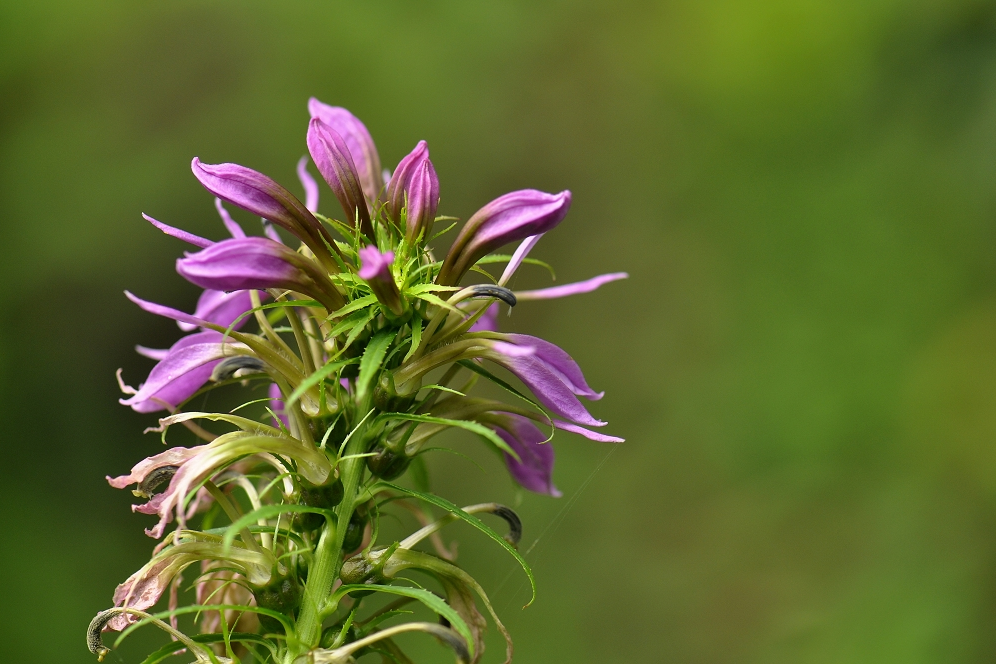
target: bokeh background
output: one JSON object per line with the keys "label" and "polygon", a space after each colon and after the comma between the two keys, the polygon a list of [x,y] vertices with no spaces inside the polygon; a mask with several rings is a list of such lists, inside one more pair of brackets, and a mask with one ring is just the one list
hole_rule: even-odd
{"label": "bokeh background", "polygon": [[[112,588],[146,560],[153,543],[140,532],[149,519],[129,512],[130,497],[103,482],[160,447],[140,431],[154,420],[118,406],[114,369],[136,384],[150,367],[130,347],[169,345],[179,330],[127,304],[122,289],[190,310],[198,292],[172,272],[183,246],[142,222],[141,211],[214,239],[223,235],[210,198],[188,171],[190,158],[243,163],[297,188],[293,165],[303,153],[309,95],[349,108],[367,123],[388,166],[426,138],[442,182],[442,211],[465,218],[488,200],[513,188],[573,189],[572,214],[534,253],[556,265],[560,282],[626,269],[632,279],[571,300],[518,306],[506,325],[549,338],[571,352],[606,398],[593,409],[628,441],[617,447],[557,436],[559,500],[515,493],[500,466],[472,441],[460,448],[484,467],[445,454],[431,459],[439,492],[465,503],[496,499],[518,504],[526,524],[525,545],[541,584],[537,604],[520,612],[527,594],[513,561],[469,531],[453,530],[464,560],[490,590],[517,642],[517,662],[834,663],[992,662],[996,646],[996,3],[977,0],[366,1],[8,1],[0,2],[0,413],[0,579],[4,661],[91,663],[82,635],[91,615],[108,605]],[[526,269],[517,277],[519,288],[549,284],[544,272]],[[452,661],[441,648],[419,642],[424,661]],[[111,656],[110,662],[140,662],[138,647]],[[501,661],[494,643],[485,661]]]}

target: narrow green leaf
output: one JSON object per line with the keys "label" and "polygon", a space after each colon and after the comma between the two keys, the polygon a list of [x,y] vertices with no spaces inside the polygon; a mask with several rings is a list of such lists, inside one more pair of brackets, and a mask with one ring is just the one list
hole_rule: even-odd
{"label": "narrow green leaf", "polygon": [[462,311],[456,307],[446,302],[437,296],[430,293],[424,293],[415,295],[417,298],[459,314],[466,314],[466,312]]}
{"label": "narrow green leaf", "polygon": [[473,655],[474,642],[470,629],[458,612],[437,595],[425,589],[402,586],[396,586],[373,584],[352,584],[340,586],[333,597],[333,600],[337,600],[352,591],[373,591],[413,598],[421,602],[430,609],[447,619],[455,631],[465,639],[471,655]]}
{"label": "narrow green leaf", "polygon": [[329,315],[328,320],[339,318],[370,305],[376,303],[377,299],[375,295],[368,295],[354,300],[340,309]]}
{"label": "narrow green leaf", "polygon": [[306,392],[342,367],[359,362],[358,358],[352,358],[345,360],[341,360],[333,362],[329,362],[301,382],[288,398],[285,405],[288,407],[294,403]]}
{"label": "narrow green leaf", "polygon": [[243,528],[254,525],[261,519],[271,518],[283,513],[312,513],[321,514],[328,517],[334,517],[334,512],[330,510],[302,505],[285,504],[287,505],[265,505],[241,517],[226,528],[222,541],[223,546],[226,550],[231,545],[234,539]]}
{"label": "narrow green leaf", "polygon": [[377,417],[378,420],[398,419],[416,422],[436,424],[465,429],[480,436],[499,449],[512,456],[517,460],[521,460],[516,452],[490,428],[473,421],[437,417],[425,415],[404,413],[385,413]]}
{"label": "narrow green leaf", "polygon": [[458,517],[478,529],[496,542],[509,552],[519,563],[528,578],[532,592],[532,596],[526,606],[531,605],[536,598],[536,585],[531,569],[519,552],[506,540],[477,517],[466,512],[456,505],[436,495],[406,488],[386,481],[380,481],[377,486],[381,486],[413,497],[438,507]]}
{"label": "narrow green leaf", "polygon": [[356,388],[356,398],[358,403],[364,403],[372,382],[379,372],[387,351],[396,334],[393,330],[384,330],[373,337],[367,345],[362,356]]}
{"label": "narrow green leaf", "polygon": [[[147,657],[141,664],[157,664],[166,659],[185,647],[183,643],[178,641],[172,641]],[[265,646],[275,657],[276,653],[274,644],[257,634],[235,632],[228,635],[228,640],[232,642],[253,643]],[[197,634],[190,637],[195,643],[208,644],[224,641],[224,635],[219,633]]]}
{"label": "narrow green leaf", "polygon": [[[493,254],[479,259],[476,264],[478,265],[498,263],[506,263],[510,261],[512,256],[504,254]],[[534,265],[545,268],[550,274],[552,279],[556,279],[555,273],[553,267],[546,262],[528,257],[522,260],[522,263]]]}
{"label": "narrow green leaf", "polygon": [[420,346],[423,327],[423,322],[420,316],[416,313],[415,313],[410,324],[412,329],[411,346],[402,361],[407,361]]}

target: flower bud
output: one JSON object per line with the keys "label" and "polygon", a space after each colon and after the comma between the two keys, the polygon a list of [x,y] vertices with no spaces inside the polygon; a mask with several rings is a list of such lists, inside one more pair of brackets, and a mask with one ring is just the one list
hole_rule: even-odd
{"label": "flower bud", "polygon": [[[305,481],[300,493],[300,504],[323,509],[332,509],[340,503],[344,494],[344,488],[340,479],[337,478],[323,486],[315,486]],[[325,524],[325,516],[315,513],[301,513],[300,518],[300,524],[307,530],[314,530]]]}
{"label": "flower bud", "polygon": [[372,203],[376,200],[383,185],[380,159],[372,138],[364,124],[346,109],[325,104],[312,97],[308,105],[311,118],[317,118],[342,137],[355,166],[359,181],[367,200]]}
{"label": "flower bud", "polygon": [[[253,593],[257,606],[279,612],[291,617],[300,604],[302,594],[300,586],[295,576],[291,575],[274,582],[262,588],[254,588]],[[283,631],[283,625],[275,618],[262,614],[258,614],[260,624],[265,632],[279,633]]]}
{"label": "flower bud", "polygon": [[356,168],[346,143],[341,135],[317,118],[310,120],[307,138],[308,149],[318,169],[339,201],[347,217],[347,223],[351,225],[359,223],[362,232],[369,238],[373,239],[373,230],[369,212]]}
{"label": "flower bud", "polygon": [[416,148],[400,162],[387,188],[387,198],[388,212],[393,220],[400,222],[402,209],[406,209],[406,236],[409,242],[414,243],[420,236],[423,243],[427,240],[435,218],[439,200],[439,181],[429,157],[429,152],[425,141],[420,141]]}
{"label": "flower bud", "polygon": [[367,458],[367,466],[373,475],[385,480],[392,480],[402,475],[407,469],[411,462],[411,458],[405,455],[403,450],[395,451],[386,446],[379,446],[372,451],[376,454]]}
{"label": "flower bud", "polygon": [[502,196],[489,203],[473,215],[460,232],[446,257],[436,282],[443,285],[452,285],[458,282],[466,271],[485,255],[506,244],[549,231],[560,223],[567,214],[571,201],[570,191],[564,191],[558,194],[549,194],[535,190],[520,190]]}
{"label": "flower bud", "polygon": [[404,312],[404,307],[399,290],[392,274],[391,267],[395,257],[394,252],[390,251],[382,253],[373,245],[369,245],[359,250],[361,265],[358,276],[366,281],[380,302],[396,316],[401,316]]}
{"label": "flower bud", "polygon": [[343,543],[343,551],[347,552],[351,552],[357,549],[362,543],[367,519],[363,516],[355,512],[348,523]]}
{"label": "flower bud", "polygon": [[249,237],[242,239],[224,240],[198,252],[177,260],[176,267],[178,273],[189,281],[204,288],[227,291],[249,289],[284,288],[307,295],[318,301],[331,312],[343,306],[344,300],[327,277],[314,262],[280,243],[261,237]]}
{"label": "flower bud", "polygon": [[318,256],[329,256],[329,247],[335,247],[332,236],[300,201],[286,189],[268,177],[251,169],[235,164],[228,163],[213,165],[201,163],[198,158],[194,158],[191,167],[194,174],[204,187],[217,197],[281,226],[299,238]]}

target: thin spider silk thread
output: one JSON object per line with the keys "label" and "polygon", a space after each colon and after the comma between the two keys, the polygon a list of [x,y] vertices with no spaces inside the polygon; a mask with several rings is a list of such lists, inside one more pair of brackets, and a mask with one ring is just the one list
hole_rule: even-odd
{"label": "thin spider silk thread", "polygon": [[[552,536],[564,521],[569,510],[573,508],[584,491],[596,475],[605,465],[613,453],[617,450],[619,446],[613,446],[607,453],[592,472],[556,515],[551,520],[526,551],[522,554],[525,559],[548,534]],[[517,566],[511,565],[509,571],[495,590],[494,595],[497,599],[504,587],[518,568]],[[522,581],[518,587],[503,607],[503,612],[507,611],[514,597],[519,594],[526,582]],[[536,553],[536,558],[538,558],[542,548]],[[530,563],[536,562],[534,558]],[[530,567],[536,567],[532,563]]]}

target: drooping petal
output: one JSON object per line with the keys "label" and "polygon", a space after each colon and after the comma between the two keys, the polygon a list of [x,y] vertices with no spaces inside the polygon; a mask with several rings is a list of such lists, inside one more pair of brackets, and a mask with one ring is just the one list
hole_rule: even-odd
{"label": "drooping petal", "polygon": [[297,165],[297,174],[305,192],[305,205],[308,210],[316,213],[318,204],[319,194],[318,185],[307,169],[308,157],[304,156],[299,161]]}
{"label": "drooping petal", "polygon": [[571,201],[570,191],[564,191],[557,194],[549,194],[535,190],[520,190],[499,197],[476,212],[464,226],[447,255],[436,282],[445,285],[456,284],[463,275],[478,259],[505,244],[547,232],[559,224],[567,214]]}
{"label": "drooping petal", "polygon": [[165,234],[176,238],[198,247],[205,248],[212,245],[213,242],[183,230],[170,226],[151,217],[143,213],[143,218],[160,230]]}
{"label": "drooping petal", "polygon": [[581,435],[589,439],[597,442],[618,443],[626,442],[623,438],[608,435],[595,432],[580,426],[554,419],[553,423],[556,428]]}
{"label": "drooping petal", "polygon": [[308,149],[319,171],[330,187],[344,210],[349,224],[358,224],[365,235],[369,238],[373,239],[373,231],[368,207],[356,168],[344,139],[333,129],[317,118],[310,120],[307,138]]}
{"label": "drooping petal", "polygon": [[334,246],[332,236],[302,203],[286,189],[268,177],[251,169],[235,164],[226,163],[215,165],[204,164],[194,157],[191,167],[194,174],[205,188],[217,197],[282,226],[303,241],[318,256],[329,256],[329,246]]}
{"label": "drooping petal", "polygon": [[504,452],[507,467],[514,480],[523,487],[534,492],[558,497],[562,495],[553,484],[552,475],[555,454],[552,445],[546,442],[547,436],[527,418],[513,414],[508,414],[491,418],[495,424],[495,432],[519,455],[519,460]]}
{"label": "drooping petal", "polygon": [[[237,320],[238,322],[233,329],[240,329],[250,317],[243,315],[252,309],[250,290],[240,290],[231,292],[209,289],[205,289],[199,298],[194,316],[227,328]],[[178,326],[185,331],[193,331],[196,327],[188,323],[178,322]],[[266,297],[266,293],[261,293],[262,298]]]}
{"label": "drooping petal", "polygon": [[173,466],[178,466],[185,462],[198,453],[199,448],[174,447],[154,456],[145,459],[134,466],[129,474],[112,478],[108,476],[107,481],[114,488],[122,489],[130,485],[143,483],[148,475],[158,469]]}
{"label": "drooping petal", "polygon": [[[154,349],[139,345],[135,345],[135,349],[138,354],[153,360],[159,361],[165,358],[169,354],[169,349]],[[195,329],[192,325],[189,329]]]}
{"label": "drooping petal", "polygon": [[283,245],[267,238],[250,237],[242,239],[232,239],[219,242],[206,249],[177,260],[176,267],[178,273],[192,283],[207,289],[228,291],[233,290],[284,288],[305,294],[317,300],[333,311],[343,305],[342,298],[328,279],[311,260]]}
{"label": "drooping petal", "polygon": [[213,367],[223,358],[232,355],[234,344],[224,342],[222,333],[208,330],[183,337],[172,346],[166,356],[152,369],[146,382],[129,398],[120,400],[120,403],[142,413],[154,412],[178,405],[187,399],[209,381]]}
{"label": "drooping petal", "polygon": [[522,241],[513,254],[503,273],[498,281],[498,285],[505,286],[531,250],[538,242],[542,238],[543,234],[539,234],[528,237]]}
{"label": "drooping petal", "polygon": [[383,186],[383,178],[379,156],[372,138],[364,124],[346,109],[325,104],[312,97],[309,101],[309,112],[312,118],[318,118],[343,138],[357,171],[362,189],[368,201],[372,203],[377,199]]}
{"label": "drooping petal", "polygon": [[523,291],[516,291],[515,294],[518,300],[536,300],[551,299],[592,292],[604,284],[627,278],[629,274],[621,272],[601,275],[583,281],[542,289]]}
{"label": "drooping petal", "polygon": [[215,200],[215,206],[223,222],[230,234],[234,238],[242,238],[246,237],[246,234],[238,223],[234,221],[230,214],[224,207],[221,199],[216,197]]}
{"label": "drooping petal", "polygon": [[[535,348],[493,340],[479,356],[502,365],[524,382],[541,403],[555,414],[571,422],[583,425],[599,427],[607,423],[594,418],[580,402],[574,392],[574,385],[566,383],[563,374],[553,370],[547,362],[537,356]],[[531,349],[532,353],[523,352]]]}
{"label": "drooping petal", "polygon": [[395,170],[386,191],[388,212],[392,219],[400,223],[402,209],[407,207],[406,220],[406,235],[410,243],[421,236],[423,240],[427,239],[434,221],[439,201],[439,181],[429,157],[429,152],[425,141],[420,141],[414,150],[401,161]]}
{"label": "drooping petal", "polygon": [[535,350],[534,357],[548,365],[549,369],[557,375],[574,394],[593,400],[598,400],[604,396],[604,392],[596,392],[589,387],[578,364],[571,358],[569,354],[558,346],[535,336],[519,334],[506,334],[501,336],[511,342],[518,345],[531,347]]}

